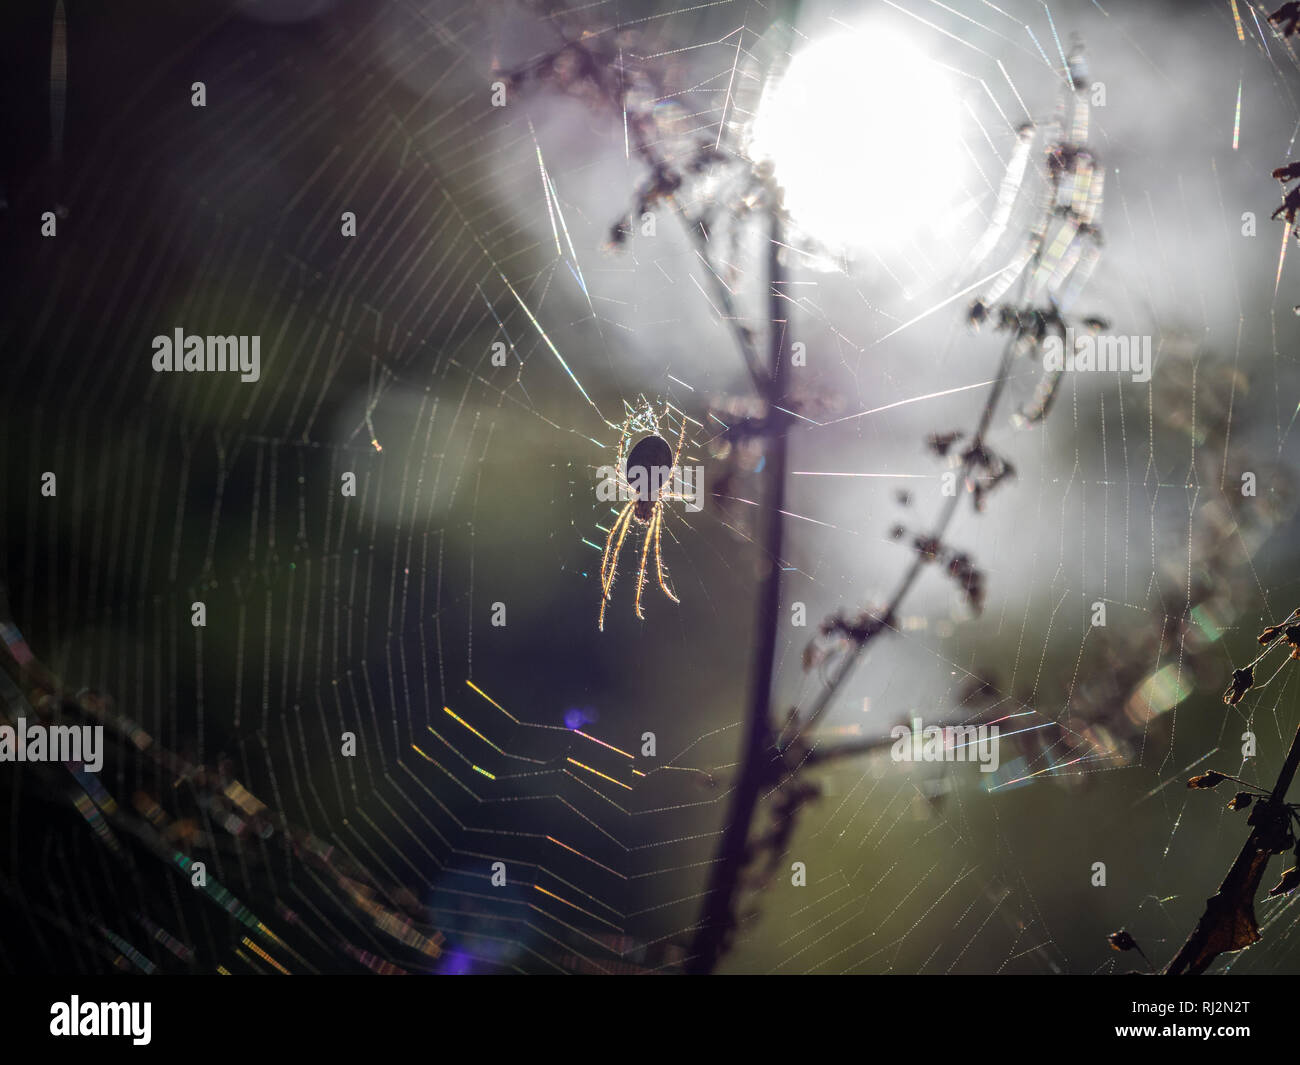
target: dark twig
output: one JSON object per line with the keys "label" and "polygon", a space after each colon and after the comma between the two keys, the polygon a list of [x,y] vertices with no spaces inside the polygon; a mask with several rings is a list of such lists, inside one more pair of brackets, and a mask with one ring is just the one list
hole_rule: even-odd
{"label": "dark twig", "polygon": [[[710,876],[704,905],[686,968],[689,973],[710,973],[729,944],[733,928],[735,899],[748,854],[750,829],[762,791],[771,778],[773,735],[771,693],[775,662],[780,599],[784,493],[787,461],[787,433],[773,435],[764,468],[762,545],[768,566],[757,601],[755,629],[758,644],[754,658],[741,759],[742,769],[733,792],[721,841]],[[779,209],[770,213],[768,257],[768,302],[771,321],[769,341],[771,373],[768,394],[768,409],[784,404],[787,366],[783,353],[786,332],[783,266],[780,259],[784,229]]]}
{"label": "dark twig", "polygon": [[[983,476],[975,479],[975,509],[982,509],[983,496],[1010,470],[1000,459],[996,470],[984,442],[1009,379],[1016,355],[1024,344],[1039,351],[1050,319],[1061,320],[1050,292],[1051,307],[1031,312],[1043,328],[1029,331],[1019,328],[1011,329],[993,385],[982,410],[969,446],[961,452],[960,480],[970,485],[973,474],[983,472]],[[934,556],[918,550],[883,610],[874,614],[874,624],[868,626],[837,661],[823,687],[806,710],[798,716],[797,730],[788,743],[805,742],[805,737],[816,726],[874,638],[895,625],[897,612]],[[1021,276],[1017,306],[1024,310],[1030,282],[1043,259],[1047,231],[1058,210],[1056,195],[1064,171],[1063,156],[1077,162],[1082,147],[1061,141],[1048,152],[1048,177],[1051,193],[1044,202],[1035,225],[1030,229],[1033,250]],[[962,498],[960,493],[947,498],[926,543],[941,546]],[[1094,211],[1085,218],[1089,233],[1095,236]],[[1071,70],[1071,85],[1077,93],[1081,86]],[[1054,392],[1050,392],[1041,413],[1045,413]]]}
{"label": "dark twig", "polygon": [[[1296,846],[1297,860],[1300,864],[1300,853],[1292,823],[1298,820],[1296,806],[1285,800],[1300,764],[1300,728],[1296,731],[1271,791],[1213,769],[1189,779],[1186,786],[1199,791],[1216,789],[1225,779],[1244,785],[1255,792],[1238,792],[1226,806],[1232,811],[1251,809],[1247,822],[1252,831],[1182,947],[1162,971],[1162,975],[1197,975],[1205,972],[1221,954],[1243,950],[1261,939],[1253,905],[1263,876],[1272,857]],[[1300,659],[1300,607],[1280,623],[1268,626],[1257,638],[1264,650],[1248,665],[1234,671],[1232,682],[1222,699],[1228,706],[1236,706],[1254,686],[1254,666],[1279,648],[1287,649],[1289,659]],[[1300,868],[1292,867],[1268,894],[1270,898],[1289,893],[1300,886]]]}
{"label": "dark twig", "polygon": [[[925,558],[916,553],[886,606],[877,616],[879,624],[868,632],[864,638],[854,642],[837,663],[823,687],[805,713],[800,716],[798,736],[803,738],[817,724],[875,636],[894,625],[897,612],[927,565]],[[1009,378],[1016,347],[1016,338],[1012,337],[1005,345],[995,380],[980,416],[974,439],[977,443],[982,442],[989,428],[997,406]],[[947,499],[931,532],[931,540],[941,543],[962,499],[959,493]],[[973,447],[965,451],[959,480],[964,480],[972,470],[978,449]]]}
{"label": "dark twig", "polygon": [[1285,797],[1300,764],[1300,732],[1299,728],[1292,740],[1285,762],[1268,799],[1257,806],[1252,816],[1253,830],[1229,870],[1215,895],[1207,900],[1205,910],[1183,946],[1163,971],[1163,975],[1196,975],[1204,972],[1221,953],[1242,949],[1259,939],[1253,912],[1253,900],[1269,859],[1286,848],[1278,843],[1285,835],[1287,812]]}
{"label": "dark twig", "polygon": [[[1162,972],[1166,975],[1196,975],[1204,972],[1221,954],[1242,950],[1261,939],[1254,912],[1254,899],[1271,856],[1284,852],[1294,841],[1290,823],[1294,813],[1285,798],[1300,765],[1300,728],[1296,731],[1278,777],[1267,797],[1254,805],[1248,822],[1253,829],[1215,894],[1207,900],[1205,909],[1183,946]],[[1234,706],[1252,685],[1252,669],[1261,659],[1279,647],[1290,648],[1290,658],[1300,657],[1300,631],[1292,624],[1300,615],[1299,609],[1278,625],[1269,626],[1258,638],[1265,650],[1247,667],[1234,673],[1234,684],[1223,700]],[[1296,885],[1285,880],[1273,893],[1289,891]],[[1211,774],[1219,779],[1237,779],[1224,774]]]}
{"label": "dark twig", "polygon": [[705,273],[714,297],[717,301],[719,315],[729,327],[744,360],[751,379],[759,395],[764,395],[771,382],[761,365],[754,333],[741,319],[737,311],[731,291],[718,273],[709,257],[709,244],[706,227],[702,221],[689,218],[676,200],[672,199],[669,206],[681,218],[683,225],[706,268]]}
{"label": "dark twig", "polygon": [[[775,434],[764,473],[764,547],[771,564],[760,592],[756,626],[760,643],[755,659],[741,760],[742,766],[724,828],[723,837],[710,876],[706,898],[686,971],[698,974],[711,972],[728,946],[734,927],[734,903],[749,856],[749,834],[764,787],[775,783],[783,763],[776,751],[771,712],[771,685],[774,668],[780,581],[781,525],[786,459],[786,434]],[[801,722],[797,734],[781,746],[789,750],[819,719],[874,635],[893,623],[894,614],[918,579],[925,563],[917,556],[908,569],[881,618],[868,637],[852,645]],[[773,240],[769,252],[770,301],[772,306],[773,403],[779,402],[784,388],[784,363],[781,356],[783,330],[777,328],[784,304],[780,292],[781,268],[778,258],[779,215],[772,215]],[[1014,339],[1006,344],[996,380],[977,425],[975,440],[981,441],[988,429],[1010,373],[1015,347]],[[941,538],[954,515],[960,496],[950,498],[935,526],[935,535]],[[838,755],[838,748],[828,748],[815,761],[827,762]],[[964,458],[963,474],[968,473],[972,458]]]}

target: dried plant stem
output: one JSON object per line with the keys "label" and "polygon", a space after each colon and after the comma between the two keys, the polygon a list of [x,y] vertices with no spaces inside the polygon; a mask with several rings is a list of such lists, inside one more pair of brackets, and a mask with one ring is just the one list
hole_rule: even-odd
{"label": "dried plant stem", "polygon": [[[1197,975],[1203,973],[1223,951],[1213,948],[1213,939],[1222,929],[1224,918],[1243,898],[1251,905],[1265,864],[1275,851],[1270,845],[1270,817],[1256,817],[1257,823],[1229,870],[1215,895],[1207,900],[1206,907],[1192,932],[1177,954],[1163,970],[1162,975]],[[1297,729],[1278,777],[1268,799],[1260,804],[1285,818],[1285,797],[1300,765],[1300,729]]]}
{"label": "dried plant stem", "polygon": [[[710,254],[711,249],[708,229],[704,219],[690,216],[674,196],[668,196],[666,201],[673,212],[679,219],[696,253],[704,265],[708,284],[718,305],[716,309],[731,331],[752,382],[759,395],[764,395],[771,384],[771,379],[763,368],[753,332],[744,325],[737,311],[733,294],[717,271]],[[634,149],[653,174],[671,169],[652,143],[650,131],[645,130],[645,119],[639,116],[628,123]]]}
{"label": "dried plant stem", "polygon": [[[786,433],[775,433],[765,469],[763,549],[771,565],[760,592],[756,624],[759,642],[752,679],[740,770],[685,971],[693,974],[711,973],[725,949],[734,923],[734,905],[747,859],[750,832],[762,791],[774,781],[773,769],[779,765],[771,712],[771,695],[778,621],[782,542],[781,511],[783,507],[786,458]],[[769,405],[779,405],[784,397],[785,365],[782,359],[783,270],[778,257],[782,226],[775,214],[772,219],[769,258],[772,369]],[[805,714],[799,715],[798,733],[786,742],[787,747],[817,723],[867,648],[868,639],[854,645],[842,659]],[[974,443],[982,443],[1006,386],[1017,347],[1014,336],[1005,344],[998,371],[975,430]],[[889,626],[927,563],[918,555],[913,559],[881,616],[882,628]],[[948,499],[931,534],[941,541],[954,517],[961,495]],[[839,755],[836,747],[811,754],[811,762],[826,762]],[[972,472],[974,448],[963,458],[962,477]]]}
{"label": "dried plant stem", "polygon": [[[763,472],[761,544],[766,571],[758,594],[755,629],[758,643],[754,657],[741,758],[742,768],[735,786],[686,970],[693,974],[711,973],[727,946],[732,929],[735,900],[746,861],[750,830],[774,755],[771,695],[775,666],[782,570],[784,493],[787,462],[787,433],[772,436]],[[787,365],[784,355],[787,303],[784,298],[784,268],[779,257],[784,240],[780,211],[773,211],[769,217],[768,276],[770,382],[765,390],[770,411],[784,402]]]}
{"label": "dried plant stem", "polygon": [[[798,731],[787,743],[806,736],[822,717],[840,688],[862,658],[872,637],[893,626],[898,611],[928,563],[918,553],[913,559],[879,617],[880,627],[865,639],[854,644],[837,663],[830,676],[811,704],[798,718]],[[975,445],[982,444],[1008,379],[1016,348],[1016,339],[1014,335],[1005,345],[996,377],[982,411],[973,439]],[[963,496],[959,493],[947,499],[931,533],[931,539],[937,543],[943,540]],[[972,471],[976,447],[967,450],[960,473],[962,480]],[[835,756],[837,751],[833,748],[818,756],[814,750],[813,761],[823,761]]]}
{"label": "dried plant stem", "polygon": [[671,205],[680,218],[698,255],[704,264],[708,281],[718,305],[717,309],[720,316],[730,328],[755,388],[759,395],[764,395],[771,385],[771,380],[762,368],[753,332],[742,322],[737,312],[733,295],[726,283],[718,273],[709,256],[709,239],[706,225],[703,220],[690,218],[673,198]]}

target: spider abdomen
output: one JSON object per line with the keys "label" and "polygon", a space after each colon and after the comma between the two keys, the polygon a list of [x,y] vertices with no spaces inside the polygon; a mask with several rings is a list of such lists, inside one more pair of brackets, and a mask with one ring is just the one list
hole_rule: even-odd
{"label": "spider abdomen", "polygon": [[626,462],[626,478],[635,498],[634,517],[641,523],[649,522],[655,504],[667,489],[672,475],[673,451],[669,444],[659,435],[651,435],[642,439],[631,449]]}

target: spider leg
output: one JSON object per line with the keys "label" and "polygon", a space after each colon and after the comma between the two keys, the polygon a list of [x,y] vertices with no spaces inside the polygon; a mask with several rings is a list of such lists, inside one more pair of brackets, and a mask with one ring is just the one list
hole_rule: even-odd
{"label": "spider leg", "polygon": [[673,466],[676,467],[678,463],[683,445],[686,431],[686,418],[684,414],[681,419],[681,428],[678,443],[673,456]]}
{"label": "spider leg", "polygon": [[[617,559],[623,543],[635,504],[634,500],[626,504],[610,529],[602,559],[601,577],[602,583],[602,600],[607,599],[616,570]],[[611,552],[611,546],[617,534],[617,542]]]}
{"label": "spider leg", "polygon": [[635,613],[638,618],[644,620],[641,604],[642,593],[644,588],[646,567],[654,529],[663,505],[656,503],[647,527],[646,533],[644,538],[638,575],[635,602]]}
{"label": "spider leg", "polygon": [[[620,498],[625,498],[629,495],[635,498],[630,485],[626,479],[623,464],[626,447],[629,437],[629,428],[635,412],[630,412],[621,429],[616,460],[614,468],[616,485],[619,491]],[[619,526],[626,519],[627,509],[626,506],[612,528],[608,537],[602,562],[602,583],[606,585],[605,576],[610,543]]]}
{"label": "spider leg", "polygon": [[674,603],[680,602],[676,595],[670,590],[665,581],[664,573],[661,555],[661,535],[663,524],[663,508],[659,507],[656,513],[653,529],[655,558],[658,581],[662,591]]}
{"label": "spider leg", "polygon": [[620,488],[627,486],[623,464],[625,456],[627,444],[630,438],[630,427],[635,415],[634,410],[628,414],[621,428],[616,460],[614,466],[615,476]]}
{"label": "spider leg", "polygon": [[[603,623],[610,592],[616,571],[617,561],[627,530],[631,523],[631,516],[634,506],[634,502],[628,502],[611,528],[602,562],[602,592],[598,623],[598,631],[603,631]],[[611,555],[610,544],[616,532],[619,534]]]}
{"label": "spider leg", "polygon": [[634,416],[634,412],[631,412],[626,419],[620,432],[620,438],[616,463],[616,469],[621,470],[623,460],[627,442],[630,437],[630,426]]}
{"label": "spider leg", "polygon": [[[671,489],[676,478],[680,477],[679,471],[680,457],[684,444],[686,429],[686,419],[684,413],[681,420],[681,428],[677,445],[673,457],[667,483],[662,488]],[[662,500],[665,496],[662,491],[659,497]],[[684,498],[678,493],[677,498]]]}
{"label": "spider leg", "polygon": [[659,498],[662,502],[677,501],[692,503],[697,501],[699,497],[699,491],[697,490],[690,495],[680,492],[670,492],[662,493]]}

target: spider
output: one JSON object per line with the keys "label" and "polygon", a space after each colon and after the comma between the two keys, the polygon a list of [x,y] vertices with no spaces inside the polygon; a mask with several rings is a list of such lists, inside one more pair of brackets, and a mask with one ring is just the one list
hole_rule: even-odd
{"label": "spider", "polygon": [[[649,404],[643,400],[643,407],[631,410],[621,430],[615,472],[620,499],[628,499],[608,533],[601,564],[602,595],[598,625],[601,632],[616,572],[618,558],[632,522],[646,526],[638,572],[635,605],[636,617],[643,619],[641,599],[646,580],[647,564],[652,545],[659,587],[673,603],[681,602],[666,583],[661,554],[661,536],[665,501],[687,499],[682,493],[669,491],[676,477],[686,432],[686,421],[684,416],[675,452],[660,433],[658,420]],[[649,432],[628,451],[627,447],[637,422],[645,428],[647,421]],[[663,411],[666,420],[671,408],[666,404]]]}

